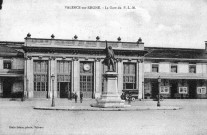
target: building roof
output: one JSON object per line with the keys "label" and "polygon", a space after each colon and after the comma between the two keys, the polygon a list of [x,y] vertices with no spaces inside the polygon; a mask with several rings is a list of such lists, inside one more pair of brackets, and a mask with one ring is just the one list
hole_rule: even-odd
{"label": "building roof", "polygon": [[162,73],[158,72],[160,73],[149,72],[145,72],[144,74],[144,78],[152,79],[156,79],[160,77],[162,79],[207,79],[207,75],[206,74],[196,73],[197,74],[191,73]]}
{"label": "building roof", "polygon": [[8,47],[11,45],[15,45],[15,44],[19,45],[24,43],[22,42],[10,42],[0,41],[0,55],[1,57],[14,56],[24,56],[24,54],[23,53],[18,51],[12,47]]}
{"label": "building roof", "polygon": [[38,53],[38,52],[50,54],[51,55],[50,53],[57,53],[58,57],[60,53],[63,54],[69,54],[76,55],[79,57],[83,56],[84,57],[93,55],[101,58],[105,55],[104,51],[106,47],[106,43],[108,44],[107,45],[112,47],[116,56],[120,58],[126,58],[126,56],[130,56],[130,58],[137,59],[140,57],[143,57],[145,53],[147,53],[148,52],[144,50],[144,43],[140,41],[141,42],[131,42],[111,41],[103,41],[97,40],[99,41],[83,40],[76,40],[56,39],[52,39],[32,38],[25,38],[25,43],[23,48],[25,52],[27,52]]}
{"label": "building roof", "polygon": [[205,53],[207,53],[205,49],[193,49],[177,48],[161,48],[149,47],[145,47],[145,50],[149,52],[145,55],[146,60],[148,58],[156,58],[165,59],[163,58],[170,59],[174,58],[177,59],[207,59],[207,54]]}
{"label": "building roof", "polygon": [[15,46],[21,45],[21,47],[24,43],[25,42],[12,41],[0,41],[0,45],[10,45],[8,46],[13,45],[17,45]]}
{"label": "building roof", "polygon": [[107,44],[107,45],[112,47],[114,51],[115,50],[130,50],[128,51],[135,50],[139,50],[144,51],[144,43],[142,42],[130,42],[112,41],[103,41],[97,40],[99,41],[83,40],[78,40],[54,39],[33,38],[26,38],[25,41],[25,46],[28,47],[34,47],[41,48],[45,47],[52,48],[62,48],[69,49],[73,48],[88,49],[105,49],[106,47],[106,42]]}

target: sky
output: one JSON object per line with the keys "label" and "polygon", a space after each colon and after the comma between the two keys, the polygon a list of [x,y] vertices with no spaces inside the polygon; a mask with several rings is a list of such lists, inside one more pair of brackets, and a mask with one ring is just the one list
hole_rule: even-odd
{"label": "sky", "polygon": [[[2,10],[0,10],[0,41],[23,41],[27,34],[29,32],[33,38],[52,38],[50,37],[53,33],[56,39],[72,39],[76,34],[79,40],[96,40],[96,36],[100,36],[100,40],[117,41],[117,37],[121,37],[121,41],[126,42],[136,42],[140,36],[141,37],[146,46],[157,47],[196,48],[205,48],[205,41],[207,41],[207,0],[126,0],[50,0],[3,0]],[[89,6],[99,6],[101,9],[89,9]],[[79,6],[80,9],[71,9],[73,6]]]}

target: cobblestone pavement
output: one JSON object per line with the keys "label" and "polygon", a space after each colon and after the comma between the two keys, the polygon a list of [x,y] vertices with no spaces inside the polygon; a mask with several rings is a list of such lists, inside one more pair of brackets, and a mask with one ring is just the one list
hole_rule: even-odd
{"label": "cobblestone pavement", "polygon": [[[130,134],[155,135],[207,135],[207,100],[203,99],[204,100],[178,100],[180,99],[172,100],[165,100],[161,102],[161,105],[172,106],[178,106],[184,108],[180,110],[155,110],[133,111],[105,111],[101,112],[101,111],[96,112],[92,111],[65,111],[43,110],[34,110],[33,107],[42,105],[43,106],[51,106],[51,100],[41,99],[35,99],[29,100],[22,102],[19,100],[10,101],[9,99],[0,99],[0,135],[25,135],[29,134],[36,135],[59,135],[64,134],[68,135],[73,134],[102,135],[111,134],[117,135],[124,134],[132,135]],[[72,101],[65,99],[55,99],[56,106],[88,106],[92,103],[95,103],[95,100],[86,100],[82,103],[75,103]],[[135,101],[137,102],[132,102],[132,106],[156,106],[157,102],[155,101]]]}

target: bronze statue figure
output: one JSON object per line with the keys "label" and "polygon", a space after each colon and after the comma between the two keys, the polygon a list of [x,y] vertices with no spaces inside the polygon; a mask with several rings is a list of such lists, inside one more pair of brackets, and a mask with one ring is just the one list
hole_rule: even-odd
{"label": "bronze statue figure", "polygon": [[115,65],[114,61],[115,61],[114,53],[111,46],[108,47],[107,42],[106,40],[106,45],[105,52],[106,56],[103,62],[103,64],[107,66],[108,67],[108,71],[110,71],[111,64],[112,66],[112,71],[116,72],[115,71],[115,66],[113,65]]}

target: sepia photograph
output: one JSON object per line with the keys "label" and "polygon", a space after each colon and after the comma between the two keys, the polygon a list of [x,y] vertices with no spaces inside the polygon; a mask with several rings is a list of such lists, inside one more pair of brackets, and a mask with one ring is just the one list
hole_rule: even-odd
{"label": "sepia photograph", "polygon": [[127,135],[207,135],[207,94],[206,90],[207,84],[207,0],[89,0],[0,0],[0,135]]}

